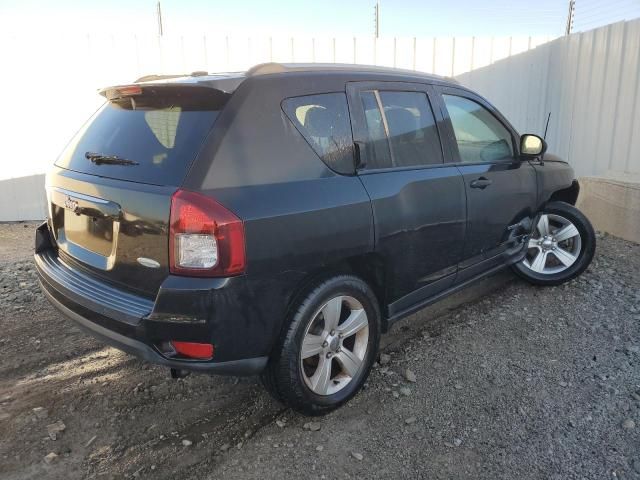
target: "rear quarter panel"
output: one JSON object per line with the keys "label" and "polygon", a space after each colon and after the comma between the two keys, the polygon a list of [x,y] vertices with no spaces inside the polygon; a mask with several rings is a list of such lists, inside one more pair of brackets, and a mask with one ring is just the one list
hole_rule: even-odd
{"label": "rear quarter panel", "polygon": [[[247,79],[234,94],[218,119],[215,127],[182,187],[198,191],[214,198],[244,221],[247,260],[244,308],[236,310],[233,320],[237,340],[257,336],[263,340],[263,349],[274,343],[281,330],[293,297],[310,276],[347,258],[371,252],[374,247],[373,219],[369,198],[358,177],[337,174],[325,165],[282,111],[281,103],[284,98],[321,93],[345,92],[346,79],[330,78],[323,81],[310,81],[291,75],[268,75]],[[218,300],[225,298],[222,294],[217,296]]]}
{"label": "rear quarter panel", "polygon": [[338,262],[343,258],[373,250],[373,222],[369,198],[358,177],[337,174],[326,166],[282,111],[281,103],[285,98],[312,94],[345,91],[346,79],[335,77],[313,81],[294,75],[265,75],[248,79],[240,86],[219,118],[211,136],[188,176],[184,186],[212,196],[240,217],[245,223],[248,275],[274,274],[293,270],[306,272],[320,266]]}

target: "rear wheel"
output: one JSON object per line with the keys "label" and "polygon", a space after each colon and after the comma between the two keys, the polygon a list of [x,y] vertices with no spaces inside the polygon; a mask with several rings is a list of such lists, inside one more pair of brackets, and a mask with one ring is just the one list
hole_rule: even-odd
{"label": "rear wheel", "polygon": [[273,395],[299,412],[310,415],[324,414],[340,406],[353,397],[362,386],[368,375],[377,353],[380,333],[380,313],[377,301],[369,286],[357,277],[342,275],[325,281],[316,286],[299,304],[277,349],[263,374],[263,381]]}
{"label": "rear wheel", "polygon": [[554,202],[547,205],[539,217],[536,227],[528,243],[527,252],[523,260],[513,266],[514,271],[529,282],[540,285],[558,285],[578,276],[588,267],[594,255],[596,242],[594,230],[589,221],[578,209],[566,203],[560,202]]}

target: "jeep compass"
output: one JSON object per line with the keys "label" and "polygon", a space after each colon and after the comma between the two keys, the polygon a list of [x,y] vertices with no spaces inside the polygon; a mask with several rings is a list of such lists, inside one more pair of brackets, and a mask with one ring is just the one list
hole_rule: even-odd
{"label": "jeep compass", "polygon": [[348,401],[362,387],[377,356],[380,336],[396,321],[506,266],[534,285],[558,285],[585,271],[595,251],[595,234],[588,220],[574,206],[580,189],[570,165],[545,151],[547,143],[535,134],[520,135],[486,99],[448,78],[367,65],[261,64],[243,73],[146,76],[133,83],[102,88],[105,103],[72,139],[46,176],[48,219],[37,229],[35,261],[44,293],[72,321],[106,343],[178,373],[191,371],[235,375],[259,374],[270,394],[299,411],[313,415],[325,413]]}

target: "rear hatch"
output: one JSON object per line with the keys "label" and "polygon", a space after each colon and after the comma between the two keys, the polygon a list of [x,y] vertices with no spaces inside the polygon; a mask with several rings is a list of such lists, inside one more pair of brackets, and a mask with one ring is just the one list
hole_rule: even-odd
{"label": "rear hatch", "polygon": [[169,273],[169,223],[171,196],[182,182],[230,94],[212,88],[187,84],[168,84],[150,85],[140,84],[106,89],[101,92],[108,100],[72,139],[47,177],[47,193],[49,205],[50,226],[59,248],[61,259],[79,268],[87,270],[109,282],[151,297],[155,295],[161,283]]}

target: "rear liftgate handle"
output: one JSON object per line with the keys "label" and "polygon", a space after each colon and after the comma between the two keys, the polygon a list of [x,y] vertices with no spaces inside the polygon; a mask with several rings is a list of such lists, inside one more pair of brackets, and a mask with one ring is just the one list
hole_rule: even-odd
{"label": "rear liftgate handle", "polygon": [[471,182],[470,185],[471,188],[476,188],[483,189],[492,184],[492,180],[488,179],[485,177],[481,177]]}

